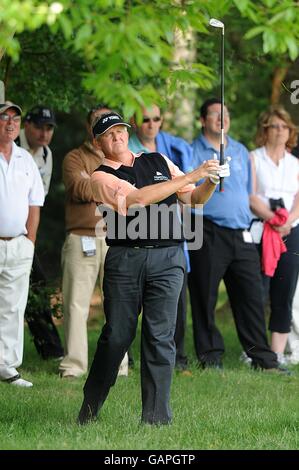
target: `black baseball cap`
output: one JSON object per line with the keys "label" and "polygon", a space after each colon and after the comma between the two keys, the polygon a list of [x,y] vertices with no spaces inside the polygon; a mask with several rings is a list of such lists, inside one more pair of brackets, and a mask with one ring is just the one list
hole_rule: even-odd
{"label": "black baseball cap", "polygon": [[95,138],[103,134],[108,130],[113,127],[119,125],[123,125],[127,127],[131,127],[128,123],[124,122],[123,118],[118,114],[114,112],[112,112],[100,116],[93,124],[92,129],[93,135]]}
{"label": "black baseball cap", "polygon": [[32,122],[36,124],[47,124],[51,125],[56,126],[56,120],[55,115],[52,109],[49,108],[44,106],[36,106],[30,110],[26,115],[24,120],[28,122]]}

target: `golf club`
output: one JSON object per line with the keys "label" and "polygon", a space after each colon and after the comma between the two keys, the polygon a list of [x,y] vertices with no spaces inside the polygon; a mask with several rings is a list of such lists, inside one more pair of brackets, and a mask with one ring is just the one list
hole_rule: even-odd
{"label": "golf club", "polygon": [[[224,165],[224,23],[214,18],[210,18],[209,25],[216,28],[220,28],[222,30],[221,39],[220,67],[221,73],[221,90],[220,94],[221,106],[221,131],[220,154],[220,165]],[[224,192],[223,183],[223,178],[220,178],[220,183],[219,188],[220,192]]]}

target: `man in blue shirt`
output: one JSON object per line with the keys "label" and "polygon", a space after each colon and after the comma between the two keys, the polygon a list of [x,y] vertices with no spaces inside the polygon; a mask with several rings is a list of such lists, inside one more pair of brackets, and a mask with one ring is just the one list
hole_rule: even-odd
{"label": "man in blue shirt", "polygon": [[[149,109],[143,108],[143,115],[142,122],[139,126],[134,119],[132,125],[135,131],[131,136],[129,140],[129,149],[135,153],[146,152],[144,153],[154,152],[158,152],[165,155],[185,173],[190,172],[191,168],[193,154],[191,145],[183,139],[172,135],[161,130],[163,119],[160,108],[154,104]],[[176,368],[179,370],[186,370],[188,361],[185,351],[184,340],[186,327],[187,299],[187,274],[190,270],[190,265],[188,252],[185,244],[185,254],[187,266],[183,285],[179,299],[177,314],[176,328],[174,337],[176,346]]]}
{"label": "man in blue shirt", "polygon": [[[262,284],[258,254],[248,229],[251,221],[251,214],[249,206],[249,195],[251,191],[251,172],[248,151],[242,144],[227,136],[230,124],[229,112],[225,106],[224,111],[225,155],[230,157],[230,178],[224,182],[224,192],[216,191],[204,207],[203,228],[203,247],[190,252],[191,273],[189,275],[189,286],[192,310],[195,347],[200,365],[204,368],[209,367],[222,368],[222,358],[224,351],[224,344],[222,336],[215,323],[214,314],[220,281],[224,280],[235,322],[239,339],[246,353],[252,360],[253,368],[270,369],[279,369],[276,356],[270,349],[267,340],[263,305]],[[201,108],[202,133],[193,143],[193,168],[208,159],[219,157],[221,134],[221,123],[220,119],[221,101],[213,98],[205,102]],[[196,218],[203,215],[194,213],[192,216],[194,224]]]}
{"label": "man in blue shirt", "polygon": [[192,159],[193,154],[192,147],[188,142],[181,138],[172,135],[161,130],[163,119],[160,108],[156,105],[152,105],[152,107],[148,109],[143,108],[143,119],[141,124],[138,126],[134,119],[132,123],[135,132],[130,136],[129,145],[130,150],[136,153],[143,152],[159,152],[169,157],[175,165],[179,167],[185,174],[191,171]]}

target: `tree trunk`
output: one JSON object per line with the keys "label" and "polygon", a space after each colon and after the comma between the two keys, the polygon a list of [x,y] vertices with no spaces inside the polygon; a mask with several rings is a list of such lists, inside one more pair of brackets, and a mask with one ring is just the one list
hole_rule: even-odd
{"label": "tree trunk", "polygon": [[[171,101],[171,105],[165,114],[166,122],[166,127],[168,123],[173,123],[170,127],[176,130],[171,133],[176,133],[187,140],[191,141],[193,137],[194,114],[195,92],[194,88],[186,91],[184,90],[183,95],[181,90],[176,91]],[[194,33],[190,30],[187,34],[183,35],[178,29],[175,36],[175,42],[174,63],[178,65],[182,59],[188,64],[192,64],[195,60],[196,52]]]}
{"label": "tree trunk", "polygon": [[288,67],[277,67],[274,71],[272,82],[271,105],[275,105],[279,103],[282,89],[282,83],[286,76],[288,71]]}

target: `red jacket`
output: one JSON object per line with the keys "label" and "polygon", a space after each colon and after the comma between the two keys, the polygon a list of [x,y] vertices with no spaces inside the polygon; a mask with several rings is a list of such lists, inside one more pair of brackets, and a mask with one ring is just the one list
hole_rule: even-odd
{"label": "red jacket", "polygon": [[262,270],[266,275],[271,277],[274,275],[278,262],[280,258],[281,254],[287,251],[287,249],[283,241],[279,232],[275,231],[271,226],[274,225],[281,226],[285,224],[288,218],[288,212],[285,208],[281,208],[276,210],[274,216],[264,224],[264,228],[262,238]]}

